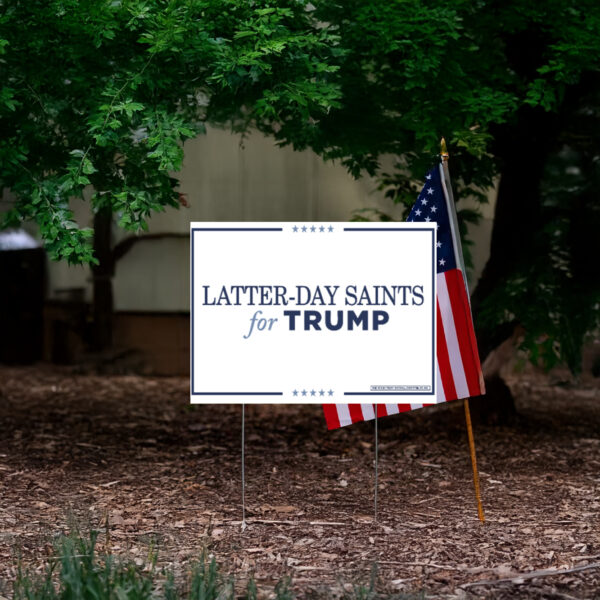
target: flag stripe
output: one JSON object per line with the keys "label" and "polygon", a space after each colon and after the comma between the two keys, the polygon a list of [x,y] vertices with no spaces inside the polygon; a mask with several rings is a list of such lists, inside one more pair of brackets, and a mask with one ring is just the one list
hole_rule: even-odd
{"label": "flag stripe", "polygon": [[445,398],[455,398],[456,394],[448,352],[446,344],[444,329],[439,304],[438,302],[437,309],[437,365],[441,376]]}
{"label": "flag stripe", "polygon": [[472,317],[467,285],[459,287],[459,291],[461,295],[461,300],[467,324],[467,330],[469,337],[471,352],[470,358],[472,367],[474,369],[476,382],[475,390],[471,395],[485,395],[485,387],[482,369],[480,363],[478,347]]}
{"label": "flag stripe", "polygon": [[363,416],[361,406],[360,404],[348,404],[350,417],[352,424],[363,420]]}
{"label": "flag stripe", "polygon": [[437,401],[438,403],[446,401],[446,396],[443,385],[440,372],[439,363],[439,358],[436,367],[436,381],[437,389],[436,387],[437,397]]}
{"label": "flag stripe", "polygon": [[340,423],[341,427],[352,424],[354,422],[351,417],[349,409],[350,405],[342,404],[337,404],[335,405]]}
{"label": "flag stripe", "polygon": [[466,293],[463,275],[459,270],[455,270],[446,272],[446,280],[449,291],[449,296],[452,306],[452,311],[454,318],[455,327],[459,342],[461,356],[469,392],[469,395],[477,395],[479,392],[479,379],[478,375],[479,367],[479,363],[476,352],[473,350],[471,338],[469,332],[472,328],[472,322],[469,315],[466,315],[469,305]]}
{"label": "flag stripe", "polygon": [[446,272],[437,278],[437,292],[442,322],[444,329],[444,336],[452,371],[456,393],[458,398],[464,398],[469,396],[469,391],[464,370],[458,337],[453,317],[452,308],[446,283]]}
{"label": "flag stripe", "polygon": [[341,427],[340,420],[338,416],[338,412],[336,404],[323,404],[324,415],[328,429],[333,429]]}
{"label": "flag stripe", "polygon": [[365,420],[369,420],[375,418],[374,408],[373,404],[361,404],[362,413],[364,421]]}
{"label": "flag stripe", "polygon": [[378,404],[377,407],[377,416],[380,417],[387,416],[392,413],[388,413],[388,406],[394,407],[392,406],[394,405]]}

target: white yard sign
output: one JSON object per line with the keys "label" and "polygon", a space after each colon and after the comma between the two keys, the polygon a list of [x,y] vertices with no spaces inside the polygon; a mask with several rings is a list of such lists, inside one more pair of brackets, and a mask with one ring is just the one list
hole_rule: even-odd
{"label": "white yard sign", "polygon": [[436,403],[436,312],[435,291],[436,229],[433,223],[191,223],[191,403]]}

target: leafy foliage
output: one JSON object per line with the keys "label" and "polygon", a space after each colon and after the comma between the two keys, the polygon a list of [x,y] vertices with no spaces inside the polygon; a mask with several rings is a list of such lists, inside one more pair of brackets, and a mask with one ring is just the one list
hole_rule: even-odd
{"label": "leafy foliage", "polygon": [[0,12],[0,64],[4,85],[0,97],[0,184],[13,192],[17,199],[14,208],[4,217],[2,225],[14,225],[23,219],[36,220],[51,256],[75,263],[95,261],[90,245],[91,231],[76,224],[68,201],[90,189],[94,211],[108,207],[117,214],[120,227],[134,231],[145,228],[148,215],[178,204],[177,181],[169,174],[182,166],[184,141],[201,133],[207,120],[225,121],[236,115],[239,128],[261,119],[316,121],[336,100],[339,88],[326,77],[336,69],[329,60],[336,37],[325,27],[318,27],[310,18],[306,1],[280,0],[275,7],[265,0],[246,2],[239,0],[184,0],[176,3],[157,0],[34,0],[3,5]]}
{"label": "leafy foliage", "polygon": [[[590,193],[596,178],[592,165],[600,154],[596,136],[581,130],[567,141],[559,140],[574,112],[572,98],[580,87],[599,90],[600,52],[600,7],[593,1],[554,0],[542,3],[513,0],[503,3],[458,1],[365,3],[358,0],[316,0],[316,14],[340,35],[340,53],[335,55],[342,92],[341,106],[333,109],[320,120],[313,147],[325,157],[340,159],[356,177],[364,171],[379,176],[381,188],[390,200],[407,208],[413,203],[426,170],[436,161],[440,138],[444,135],[449,143],[457,200],[468,197],[487,202],[486,192],[514,159],[510,147],[517,142],[523,114],[548,115],[547,126],[556,130],[552,148],[539,148],[540,155],[563,156],[562,166],[557,170],[556,159],[550,157],[543,182],[535,194],[518,199],[525,205],[540,207],[520,214],[541,215],[540,219],[527,216],[527,238],[514,239],[509,231],[494,231],[508,245],[521,244],[523,257],[508,263],[478,308],[479,334],[484,336],[503,324],[523,323],[528,332],[524,346],[533,360],[549,367],[562,360],[577,371],[583,338],[598,325],[597,278],[582,275],[584,238],[573,233],[582,221],[595,222],[599,200]],[[478,221],[478,212],[459,210],[459,223],[468,262],[467,224]],[[579,168],[582,175],[579,189],[560,185],[568,168]],[[303,148],[304,138],[293,138],[294,127],[272,131],[283,141]],[[379,162],[385,154],[397,157],[393,171],[382,174]],[[385,212],[372,210],[356,214],[357,219],[391,219]],[[588,113],[597,111],[598,96],[576,109]],[[580,155],[585,145],[587,169],[569,161]],[[556,221],[556,194],[561,195],[560,223]]]}
{"label": "leafy foliage", "polygon": [[[496,126],[511,123],[515,112],[524,104],[550,110],[558,109],[568,87],[578,81],[582,73],[598,67],[600,11],[594,1],[553,0],[542,5],[520,0],[502,3],[438,0],[431,2],[416,0],[370,3],[359,0],[315,0],[315,17],[339,35],[337,50],[331,57],[338,69],[334,76],[342,88],[342,100],[320,120],[311,146],[326,158],[339,158],[357,177],[364,170],[372,174],[378,173],[380,156],[388,154],[402,158],[395,168],[420,180],[438,151],[440,138],[445,135],[452,148],[453,161],[464,185],[489,186],[498,170],[494,145]],[[287,123],[266,128],[283,142],[301,148],[307,145],[307,137],[297,133],[302,124]],[[536,51],[526,55],[526,41]]]}

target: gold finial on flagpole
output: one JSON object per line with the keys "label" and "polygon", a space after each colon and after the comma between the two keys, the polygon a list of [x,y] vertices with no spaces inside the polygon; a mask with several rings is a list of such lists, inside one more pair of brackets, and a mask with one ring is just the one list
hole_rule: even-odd
{"label": "gold finial on flagpole", "polygon": [[440,154],[442,159],[442,161],[446,162],[449,158],[449,154],[447,148],[446,142],[444,137],[442,137],[441,140],[440,144],[441,150]]}

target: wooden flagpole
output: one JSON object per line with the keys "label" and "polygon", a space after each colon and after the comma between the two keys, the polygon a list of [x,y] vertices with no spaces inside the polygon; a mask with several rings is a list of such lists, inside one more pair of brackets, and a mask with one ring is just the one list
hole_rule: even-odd
{"label": "wooden flagpole", "polygon": [[464,407],[467,429],[469,445],[473,474],[473,479],[479,519],[481,523],[485,523],[485,518],[483,510],[480,492],[479,475],[477,465],[476,455],[469,404],[469,398],[464,398]]}
{"label": "wooden flagpole", "polygon": [[[485,523],[485,518],[483,510],[480,492],[479,475],[477,466],[476,453],[469,404],[469,398],[465,398],[463,403],[464,407],[470,453],[473,475],[473,479],[479,519],[481,523]],[[441,150],[440,154],[444,167],[444,176],[446,180],[446,187],[448,191],[449,199],[449,204],[452,204],[452,211],[454,207],[451,184],[450,185],[449,174],[447,164],[449,157],[446,143],[444,137],[441,140]],[[460,241],[457,239],[457,245],[460,250]],[[453,214],[449,218],[456,218]],[[460,258],[462,264],[462,252]],[[458,235],[458,228],[455,233]],[[464,265],[461,265],[464,270]]]}

